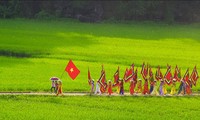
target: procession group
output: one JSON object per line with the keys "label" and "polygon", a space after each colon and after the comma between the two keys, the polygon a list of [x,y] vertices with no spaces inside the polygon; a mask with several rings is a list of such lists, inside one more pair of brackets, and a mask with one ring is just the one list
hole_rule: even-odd
{"label": "procession group", "polygon": [[[198,79],[199,78],[196,66],[194,68],[190,76],[189,71],[189,67],[186,71],[186,72],[182,78],[181,75],[181,71],[176,64],[174,75],[172,75],[171,70],[171,66],[167,64],[167,70],[164,76],[163,75],[159,65],[156,71],[155,76],[154,75],[150,66],[150,65],[143,63],[142,68],[140,73],[144,81],[144,85],[142,82],[142,79],[138,79],[138,73],[137,68],[134,72],[134,64],[131,65],[129,70],[128,67],[125,71],[123,79],[119,77],[119,66],[116,72],[114,74],[114,81],[108,80],[108,84],[106,80],[105,71],[103,65],[102,66],[101,74],[100,78],[96,81],[96,90],[94,87],[94,81],[91,77],[89,68],[88,70],[88,82],[91,87],[91,89],[90,93],[93,94],[100,94],[107,93],[108,95],[112,95],[114,86],[115,87],[117,87],[117,93],[121,95],[124,95],[124,83],[128,83],[130,84],[129,89],[130,95],[138,94],[151,95],[159,95],[163,96],[168,94],[173,95],[184,95],[186,94],[191,95],[192,93],[192,87],[195,86]],[[167,85],[169,86],[168,88],[171,87],[171,90],[169,94],[167,90]],[[176,91],[176,86],[177,82],[179,85],[179,87]]]}

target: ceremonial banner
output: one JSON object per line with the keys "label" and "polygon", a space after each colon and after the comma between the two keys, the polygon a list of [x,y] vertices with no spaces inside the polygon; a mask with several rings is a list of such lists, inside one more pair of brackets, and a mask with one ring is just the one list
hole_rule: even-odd
{"label": "ceremonial banner", "polygon": [[145,63],[143,63],[141,73],[143,78],[146,79],[147,79],[148,71],[148,64],[146,68],[145,66]]}
{"label": "ceremonial banner", "polygon": [[162,73],[160,69],[160,66],[158,66],[158,70],[156,70],[155,78],[158,80],[164,79],[163,78],[163,77]]}
{"label": "ceremonial banner", "polygon": [[186,71],[185,76],[184,74],[183,80],[184,80],[186,84],[190,85],[189,74],[189,67]]}
{"label": "ceremonial banner", "polygon": [[164,77],[165,78],[165,82],[169,85],[172,83],[172,77],[171,70],[171,66],[168,66],[167,71]]}
{"label": "ceremonial banner", "polygon": [[198,74],[196,67],[197,66],[195,66],[192,73],[190,77],[191,80],[193,85],[196,86],[196,83],[199,77]]}
{"label": "ceremonial banner", "polygon": [[132,78],[133,80],[133,68],[132,67],[126,72],[126,76],[124,80],[125,82],[129,82]]}
{"label": "ceremonial banner", "polygon": [[113,87],[115,87],[119,85],[119,66],[118,68],[114,75],[114,80]]}
{"label": "ceremonial banner", "polygon": [[177,64],[175,70],[174,75],[174,79],[179,82],[180,82],[181,78],[181,73],[179,68],[178,70]]}
{"label": "ceremonial banner", "polygon": [[100,89],[102,93],[106,92],[107,85],[105,75],[105,71],[103,71],[105,70],[101,71],[101,75],[98,81],[98,82],[100,85]]}

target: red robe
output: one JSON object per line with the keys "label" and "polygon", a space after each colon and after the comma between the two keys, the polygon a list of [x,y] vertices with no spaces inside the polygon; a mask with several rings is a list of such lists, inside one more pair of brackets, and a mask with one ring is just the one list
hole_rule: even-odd
{"label": "red robe", "polygon": [[108,85],[108,93],[110,96],[113,92],[112,91],[112,84],[110,82]]}
{"label": "red robe", "polygon": [[130,94],[133,95],[134,93],[134,91],[135,85],[133,81],[131,82],[130,83]]}
{"label": "red robe", "polygon": [[146,81],[145,79],[144,87],[143,94],[149,94],[148,83],[147,79]]}
{"label": "red robe", "polygon": [[186,93],[189,95],[192,93],[191,88],[192,87],[188,84],[186,84]]}

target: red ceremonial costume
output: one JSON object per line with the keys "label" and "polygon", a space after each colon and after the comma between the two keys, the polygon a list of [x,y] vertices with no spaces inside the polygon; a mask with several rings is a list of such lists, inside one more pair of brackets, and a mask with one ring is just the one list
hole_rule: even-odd
{"label": "red ceremonial costume", "polygon": [[112,85],[111,81],[109,81],[108,86],[108,93],[110,96],[113,92],[112,91]]}
{"label": "red ceremonial costume", "polygon": [[135,85],[133,80],[131,80],[130,83],[130,94],[133,95],[134,93],[134,91]]}
{"label": "red ceremonial costume", "polygon": [[146,78],[144,85],[143,95],[144,94],[149,94],[148,84],[148,80]]}

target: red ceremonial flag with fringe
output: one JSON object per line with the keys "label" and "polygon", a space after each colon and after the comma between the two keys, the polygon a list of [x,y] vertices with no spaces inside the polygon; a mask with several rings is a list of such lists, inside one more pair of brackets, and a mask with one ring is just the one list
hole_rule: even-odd
{"label": "red ceremonial flag with fringe", "polygon": [[132,78],[133,80],[133,68],[132,67],[126,72],[126,76],[124,80],[125,82],[129,82]]}
{"label": "red ceremonial flag with fringe", "polygon": [[98,81],[98,82],[100,85],[100,89],[102,93],[106,92],[107,85],[105,75],[105,70],[103,70],[102,72],[101,70],[101,75]]}
{"label": "red ceremonial flag with fringe", "polygon": [[113,87],[115,87],[119,85],[119,66],[118,68],[114,75],[114,82]]}
{"label": "red ceremonial flag with fringe", "polygon": [[196,86],[196,83],[199,77],[198,74],[196,67],[197,66],[195,66],[192,73],[190,77],[191,80],[193,85]]}
{"label": "red ceremonial flag with fringe", "polygon": [[167,71],[164,78],[165,78],[165,81],[169,86],[172,82],[172,77],[171,70],[171,66],[168,66]]}
{"label": "red ceremonial flag with fringe", "polygon": [[145,63],[143,63],[141,72],[143,79],[147,79],[148,71],[148,64],[147,67],[145,67]]}
{"label": "red ceremonial flag with fringe", "polygon": [[163,77],[162,73],[160,69],[160,66],[158,66],[158,69],[156,71],[155,77],[157,80],[158,81],[162,79],[163,79]]}
{"label": "red ceremonial flag with fringe", "polygon": [[189,67],[186,71],[185,75],[184,75],[183,79],[186,83],[186,84],[190,85],[189,74]]}
{"label": "red ceremonial flag with fringe", "polygon": [[79,75],[80,71],[75,65],[72,61],[71,59],[68,63],[68,64],[65,69],[65,70],[68,74],[73,80]]}
{"label": "red ceremonial flag with fringe", "polygon": [[177,65],[176,64],[174,75],[174,79],[179,82],[180,82],[181,78],[181,74],[180,69],[179,70]]}

